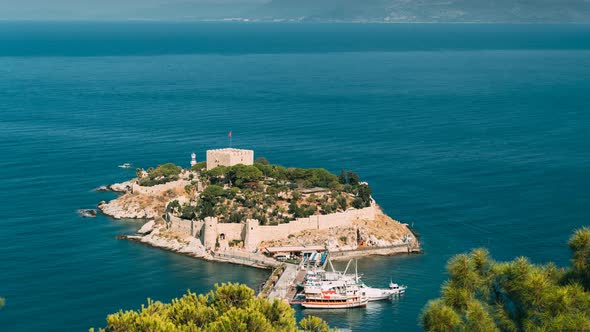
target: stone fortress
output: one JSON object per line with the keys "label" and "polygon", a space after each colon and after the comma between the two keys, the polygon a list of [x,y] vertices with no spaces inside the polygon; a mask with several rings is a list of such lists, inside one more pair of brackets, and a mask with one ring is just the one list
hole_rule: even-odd
{"label": "stone fortress", "polygon": [[[198,238],[207,250],[214,250],[217,246],[221,249],[228,248],[230,241],[243,241],[243,248],[250,251],[255,250],[261,242],[284,239],[290,235],[307,230],[321,230],[336,227],[353,227],[353,220],[374,220],[380,210],[373,200],[371,206],[361,209],[350,208],[343,212],[334,213],[323,215],[315,215],[305,218],[298,218],[287,223],[276,225],[260,225],[259,220],[249,219],[244,223],[220,223],[216,217],[209,217],[199,221],[181,219],[170,214],[166,214],[168,229]],[[253,165],[254,161],[254,151],[231,148],[207,150],[207,170],[220,166],[233,166],[238,164]],[[191,164],[196,162],[193,152]]]}
{"label": "stone fortress", "polygon": [[238,164],[249,165],[253,165],[254,161],[254,151],[250,150],[231,148],[224,148],[222,149],[207,150],[206,155],[206,160],[207,170],[210,170],[218,166],[233,166]]}

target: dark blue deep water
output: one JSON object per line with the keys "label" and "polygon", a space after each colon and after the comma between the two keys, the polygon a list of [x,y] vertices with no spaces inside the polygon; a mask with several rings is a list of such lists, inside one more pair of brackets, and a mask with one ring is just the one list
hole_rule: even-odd
{"label": "dark blue deep water", "polygon": [[121,308],[138,308],[148,297],[166,301],[188,290],[207,292],[215,282],[240,281],[255,287],[266,278],[267,272],[239,266],[208,263],[114,238],[139,228],[140,222],[80,218],[74,212],[115,196],[91,191],[96,187],[129,178],[135,172],[115,167],[126,161],[145,168],[170,161],[187,166],[193,150],[202,161],[206,149],[226,146],[228,129],[233,129],[235,146],[252,149],[277,164],[355,170],[372,185],[375,198],[392,217],[415,225],[422,237],[425,255],[361,259],[358,264],[368,283],[386,283],[390,277],[410,287],[402,299],[348,312],[314,312],[338,327],[353,330],[419,330],[417,318],[426,301],[437,296],[447,258],[478,246],[486,246],[497,259],[506,260],[523,254],[536,262],[554,261],[563,267],[570,261],[566,241],[573,230],[590,222],[590,25],[400,25],[89,23],[0,23],[0,296],[6,297],[6,307],[0,311],[0,326],[7,331],[82,331],[91,326],[102,326],[106,315]]}

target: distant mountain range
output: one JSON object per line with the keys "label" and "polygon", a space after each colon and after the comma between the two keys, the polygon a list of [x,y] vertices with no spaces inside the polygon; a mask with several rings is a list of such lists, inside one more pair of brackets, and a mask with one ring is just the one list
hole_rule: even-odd
{"label": "distant mountain range", "polygon": [[584,0],[359,0],[273,0],[260,6],[248,14],[255,17],[267,19],[292,19],[314,21],[364,21],[387,22],[590,22],[590,0]]}
{"label": "distant mountain range", "polygon": [[115,20],[141,19],[150,20],[221,20],[225,19],[271,21],[353,22],[448,22],[459,23],[470,22],[497,23],[501,22],[520,23],[556,22],[565,23],[579,22],[590,23],[590,0],[147,0],[105,1],[97,2],[86,0],[56,0],[52,1],[30,0],[2,0],[5,4],[0,5],[0,19],[82,19]]}

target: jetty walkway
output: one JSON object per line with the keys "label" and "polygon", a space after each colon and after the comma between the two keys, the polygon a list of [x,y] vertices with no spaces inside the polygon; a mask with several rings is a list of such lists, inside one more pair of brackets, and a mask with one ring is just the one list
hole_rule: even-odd
{"label": "jetty walkway", "polygon": [[280,262],[262,255],[263,254],[246,253],[234,250],[228,250],[226,251],[213,251],[211,254],[215,261],[219,261],[260,268],[275,268],[279,266]]}
{"label": "jetty walkway", "polygon": [[288,299],[287,294],[290,289],[294,288],[294,282],[296,278],[298,271],[298,266],[293,264],[285,264],[285,268],[283,272],[272,288],[268,296],[269,300],[273,300],[276,298],[281,300],[284,299]]}

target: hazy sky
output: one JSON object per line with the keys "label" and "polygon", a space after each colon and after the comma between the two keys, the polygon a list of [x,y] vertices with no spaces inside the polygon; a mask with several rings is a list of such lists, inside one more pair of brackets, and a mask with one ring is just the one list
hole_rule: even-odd
{"label": "hazy sky", "polygon": [[171,20],[191,20],[239,17],[266,19],[299,19],[304,18],[324,20],[359,21],[366,20],[406,22],[568,22],[590,22],[590,0],[0,0],[0,20],[95,20],[117,20],[140,19]]}
{"label": "hazy sky", "polygon": [[30,15],[36,17],[51,17],[58,13],[69,14],[74,18],[79,16],[84,17],[98,17],[106,15],[120,14],[124,16],[135,11],[142,12],[142,10],[172,7],[189,8],[199,8],[226,7],[230,11],[234,8],[241,8],[247,5],[259,5],[270,0],[0,0],[0,18],[7,19],[13,18],[16,19]]}

